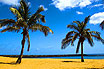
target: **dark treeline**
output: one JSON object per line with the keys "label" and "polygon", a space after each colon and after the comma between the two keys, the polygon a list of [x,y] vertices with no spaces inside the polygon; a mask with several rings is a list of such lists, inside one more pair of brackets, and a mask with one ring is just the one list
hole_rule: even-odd
{"label": "dark treeline", "polygon": [[[81,56],[81,54],[68,54],[64,55],[23,55],[23,58],[35,58],[48,57],[68,57]],[[104,56],[104,54],[84,54],[84,56]],[[12,57],[16,58],[20,55],[0,55],[0,56],[7,57]]]}

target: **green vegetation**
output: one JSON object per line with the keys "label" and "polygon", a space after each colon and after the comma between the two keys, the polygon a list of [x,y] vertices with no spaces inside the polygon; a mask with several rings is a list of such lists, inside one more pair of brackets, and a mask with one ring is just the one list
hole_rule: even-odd
{"label": "green vegetation", "polygon": [[84,62],[83,53],[83,44],[85,40],[88,40],[89,43],[92,47],[94,45],[93,38],[94,38],[102,42],[104,40],[100,37],[100,33],[95,31],[90,31],[90,29],[85,27],[87,27],[87,24],[90,18],[90,16],[89,16],[87,17],[86,17],[84,21],[80,22],[81,21],[73,21],[73,24],[66,25],[68,26],[66,27],[74,30],[69,32],[68,32],[66,36],[62,41],[62,47],[60,48],[65,49],[68,45],[69,47],[69,44],[73,45],[74,42],[77,38],[78,40],[78,42],[76,52],[77,54],[79,51],[80,45],[81,43],[81,62]]}
{"label": "green vegetation", "polygon": [[0,27],[6,27],[6,28],[1,30],[1,32],[6,32],[7,31],[11,32],[14,31],[18,33],[20,31],[22,31],[23,38],[21,42],[22,46],[21,52],[19,57],[17,61],[15,62],[18,63],[19,63],[20,65],[23,54],[25,41],[27,38],[28,43],[28,47],[27,51],[29,51],[30,47],[30,42],[29,31],[31,30],[33,32],[39,30],[45,34],[46,37],[50,31],[52,34],[53,32],[49,27],[45,26],[42,25],[41,22],[45,23],[46,22],[44,17],[46,17],[39,13],[45,10],[44,9],[43,7],[39,7],[39,9],[35,12],[37,13],[35,13],[30,16],[29,7],[29,5],[23,0],[20,1],[20,6],[16,7],[12,7],[10,8],[11,12],[15,15],[16,19],[17,20],[9,19],[1,19],[0,22]]}

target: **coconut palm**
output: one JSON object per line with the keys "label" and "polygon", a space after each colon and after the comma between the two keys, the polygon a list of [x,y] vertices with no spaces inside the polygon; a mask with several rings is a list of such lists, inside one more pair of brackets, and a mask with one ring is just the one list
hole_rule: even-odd
{"label": "coconut palm", "polygon": [[22,46],[21,52],[20,55],[17,60],[16,63],[19,63],[20,65],[23,54],[25,41],[27,38],[28,43],[28,47],[27,51],[29,51],[30,47],[30,42],[29,31],[31,30],[33,32],[37,31],[38,30],[39,30],[45,34],[46,37],[50,31],[52,34],[53,32],[49,27],[45,26],[42,25],[42,21],[43,23],[47,22],[45,20],[45,16],[39,13],[45,10],[44,9],[43,7],[39,7],[39,8],[35,13],[30,16],[29,7],[28,3],[26,1],[22,0],[20,2],[20,6],[18,7],[11,7],[10,9],[12,13],[16,16],[16,20],[10,19],[1,19],[0,22],[0,27],[4,27],[5,25],[6,28],[1,30],[1,32],[6,32],[7,31],[11,32],[14,31],[18,33],[20,31],[22,31],[23,38],[21,42]]}
{"label": "coconut palm", "polygon": [[90,29],[85,27],[87,27],[87,24],[90,18],[90,16],[89,16],[87,17],[86,17],[84,21],[80,22],[81,21],[73,21],[73,23],[68,25],[67,24],[67,28],[73,29],[73,31],[68,32],[66,36],[62,41],[62,47],[60,48],[65,49],[68,45],[69,47],[69,44],[73,45],[74,42],[77,38],[78,40],[78,42],[76,52],[77,54],[79,52],[80,44],[81,46],[81,62],[84,62],[83,53],[83,44],[85,40],[88,40],[89,43],[92,47],[94,45],[93,38],[97,39],[98,40],[102,41],[102,38],[100,37],[100,33],[95,31],[90,31]]}

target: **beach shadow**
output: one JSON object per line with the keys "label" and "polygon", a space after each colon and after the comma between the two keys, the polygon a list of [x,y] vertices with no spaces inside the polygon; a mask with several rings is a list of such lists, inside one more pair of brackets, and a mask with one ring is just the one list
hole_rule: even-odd
{"label": "beach shadow", "polygon": [[104,69],[104,68],[86,68],[89,69]]}
{"label": "beach shadow", "polygon": [[16,65],[16,62],[12,62],[8,63],[4,62],[0,62],[0,64],[5,64]]}
{"label": "beach shadow", "polygon": [[64,62],[80,62],[78,61],[61,61]]}

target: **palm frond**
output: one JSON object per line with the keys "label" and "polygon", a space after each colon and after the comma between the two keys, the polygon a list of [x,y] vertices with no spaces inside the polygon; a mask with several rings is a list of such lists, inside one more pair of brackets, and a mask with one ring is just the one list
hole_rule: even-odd
{"label": "palm frond", "polygon": [[91,34],[92,33],[86,32],[87,33],[86,37],[90,45],[93,46],[94,42],[93,44],[93,40]]}
{"label": "palm frond", "polygon": [[92,35],[91,36],[98,40],[102,40],[102,38],[100,36]]}
{"label": "palm frond", "polygon": [[22,18],[21,14],[19,12],[16,8],[11,7],[10,9],[13,14],[18,18]]}
{"label": "palm frond", "polygon": [[15,20],[11,19],[0,19],[0,23],[1,27],[5,26],[12,25],[16,23]]}
{"label": "palm frond", "polygon": [[82,23],[82,27],[80,32],[84,31],[83,30],[86,26],[90,18],[90,14],[88,17],[86,17]]}
{"label": "palm frond", "polygon": [[67,28],[73,29],[79,31],[79,28],[77,26],[69,24],[68,26],[67,24]]}
{"label": "palm frond", "polygon": [[91,36],[95,38],[95,39],[101,41],[104,45],[104,42],[100,35],[100,33],[95,31],[91,31],[90,34],[91,32]]}
{"label": "palm frond", "polygon": [[53,32],[49,27],[41,25],[42,24],[33,24],[35,25],[29,28],[33,30],[32,31],[40,30],[41,31],[45,34],[46,37],[50,31],[53,35]]}
{"label": "palm frond", "polygon": [[62,40],[62,44],[61,49],[64,49],[71,43],[72,39],[66,39],[66,38]]}
{"label": "palm frond", "polygon": [[20,30],[20,28],[14,27],[7,27],[4,29],[0,31],[3,32],[9,31],[8,32],[14,31],[18,33]]}
{"label": "palm frond", "polygon": [[90,31],[89,34],[90,32],[93,36],[93,34],[97,36],[100,36],[100,32],[94,31]]}
{"label": "palm frond", "polygon": [[42,17],[41,16],[41,20],[44,24],[46,21],[45,20],[45,16],[41,15]]}
{"label": "palm frond", "polygon": [[27,21],[27,20],[29,17],[29,7],[27,3],[23,0],[21,0],[20,3],[21,6],[20,6],[18,11],[22,13],[20,14],[22,14],[25,21]]}
{"label": "palm frond", "polygon": [[31,16],[28,22],[28,25],[31,25],[32,21],[34,21],[34,20],[40,12],[44,11],[43,7],[40,7],[36,12],[36,13]]}
{"label": "palm frond", "polygon": [[71,31],[67,33],[66,38],[68,38],[74,34],[78,32],[72,31]]}
{"label": "palm frond", "polygon": [[[47,22],[45,20],[45,16],[44,16],[40,14],[39,13],[36,17],[35,19],[34,17],[34,25],[38,20],[40,23],[40,18],[43,23]],[[31,21],[31,23],[32,23],[32,22]]]}
{"label": "palm frond", "polygon": [[80,21],[73,21],[74,24],[75,22],[80,29],[81,23]]}
{"label": "palm frond", "polygon": [[71,46],[72,44],[73,46],[73,43],[77,38],[79,35],[77,32],[72,38]]}
{"label": "palm frond", "polygon": [[28,26],[26,22],[22,21],[17,21],[17,25],[16,23],[15,26],[22,27],[23,29],[23,27],[27,28]]}
{"label": "palm frond", "polygon": [[89,16],[85,18],[84,23],[84,24],[88,23],[88,22],[90,19],[90,14]]}
{"label": "palm frond", "polygon": [[80,24],[82,23],[79,21],[73,21],[73,23],[75,23],[79,25]]}
{"label": "palm frond", "polygon": [[89,27],[88,29],[83,29],[86,31],[90,31]]}

